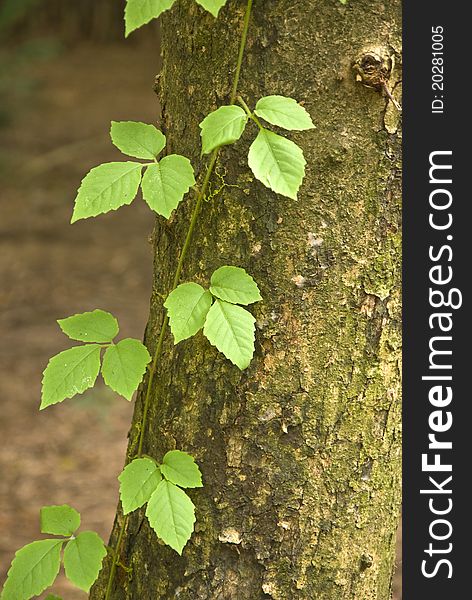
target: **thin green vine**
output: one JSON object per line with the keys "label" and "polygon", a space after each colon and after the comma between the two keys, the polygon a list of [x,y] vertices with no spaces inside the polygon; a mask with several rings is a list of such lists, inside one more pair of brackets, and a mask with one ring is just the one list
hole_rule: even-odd
{"label": "thin green vine", "polygon": [[[179,259],[170,292],[175,289],[179,283],[186,256],[190,247],[198,219],[219,154],[221,148],[216,148],[211,154],[202,185],[198,192],[195,206],[192,213],[189,226]],[[146,390],[142,416],[140,425],[138,446],[135,457],[141,457],[142,453],[148,414],[150,406],[152,385],[162,351],[169,320],[168,313],[165,313],[159,335],[158,341],[151,365]],[[245,12],[243,28],[230,100],[230,104],[234,105],[236,101],[238,88],[250,22],[253,0],[248,0]],[[105,600],[110,600],[116,571],[119,564],[124,535],[130,517],[126,515],[123,519],[118,536],[115,552],[115,557],[113,558],[106,590]]]}

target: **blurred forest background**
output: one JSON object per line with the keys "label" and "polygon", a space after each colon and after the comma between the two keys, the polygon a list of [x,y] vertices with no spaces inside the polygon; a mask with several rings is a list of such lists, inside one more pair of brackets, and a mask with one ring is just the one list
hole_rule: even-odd
{"label": "blurred forest background", "polygon": [[[1,584],[16,549],[39,537],[39,510],[42,505],[69,503],[83,514],[83,528],[96,530],[107,540],[117,503],[117,476],[123,464],[132,406],[101,385],[79,398],[39,413],[41,373],[50,357],[69,346],[55,320],[75,313],[100,308],[111,311],[119,319],[122,336],[142,337],[147,317],[151,285],[152,256],[148,238],[152,231],[153,217],[142,201],[96,219],[69,224],[75,194],[82,177],[93,165],[122,158],[109,141],[110,120],[139,120],[156,123],[159,111],[152,84],[160,66],[157,23],[146,26],[124,41],[123,13],[125,0],[0,0],[0,339],[0,396],[3,402],[0,423],[0,579]],[[72,589],[62,576],[54,590],[68,600],[83,600],[87,595]],[[397,600],[401,598],[397,574]]]}

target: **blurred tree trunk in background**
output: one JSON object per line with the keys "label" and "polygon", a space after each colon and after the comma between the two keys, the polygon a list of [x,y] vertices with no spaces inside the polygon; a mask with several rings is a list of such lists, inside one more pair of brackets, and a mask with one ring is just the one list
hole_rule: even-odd
{"label": "blurred tree trunk in background", "polygon": [[8,31],[17,35],[47,32],[63,37],[66,41],[92,39],[98,41],[123,38],[124,30],[123,14],[126,0],[82,0],[78,1],[62,0],[3,0],[0,9],[0,31]]}
{"label": "blurred tree trunk in background", "polygon": [[[350,0],[345,7],[337,0],[256,0],[239,91],[251,106],[263,95],[284,94],[304,102],[316,125],[316,130],[292,136],[305,150],[307,174],[298,202],[275,195],[251,178],[247,165],[248,138],[221,153],[218,171],[231,186],[205,206],[182,278],[206,284],[213,270],[226,263],[244,267],[260,285],[264,301],[253,308],[258,324],[256,357],[248,371],[240,373],[199,335],[174,347],[169,334],[155,384],[144,452],[159,459],[172,447],[193,453],[204,472],[204,489],[190,491],[197,508],[196,531],[181,557],[158,542],[141,510],[131,516],[121,559],[132,568],[132,577],[119,568],[112,597],[116,599],[247,600],[388,600],[390,593],[400,501],[400,184],[401,150],[398,112],[381,93],[356,83],[352,65],[360,54],[379,53],[387,62],[397,54],[391,85],[399,78],[401,1],[381,3],[377,0]],[[208,112],[228,102],[245,1],[230,1],[216,21],[190,1],[181,0],[162,20],[163,69],[161,79],[162,124],[168,137],[168,153],[181,152],[201,164],[198,124]],[[169,226],[159,218],[155,232],[154,290],[146,341],[152,353],[163,316],[161,295],[168,293],[194,200],[189,199]],[[101,600],[107,576],[107,567],[90,597]],[[142,411],[142,393],[138,398],[131,435],[134,439]],[[119,512],[111,538],[115,542],[122,519]]]}

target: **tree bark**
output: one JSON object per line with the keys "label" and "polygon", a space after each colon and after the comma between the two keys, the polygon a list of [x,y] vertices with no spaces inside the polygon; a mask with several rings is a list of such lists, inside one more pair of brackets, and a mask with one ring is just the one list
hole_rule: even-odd
{"label": "tree bark", "polygon": [[[242,141],[222,151],[212,189],[229,184],[204,207],[182,278],[207,285],[212,271],[225,263],[243,267],[258,281],[264,301],[252,308],[257,319],[256,356],[250,368],[242,374],[200,335],[174,347],[169,334],[157,374],[144,451],[158,459],[174,447],[194,454],[203,472],[204,488],[189,492],[197,507],[196,531],[181,557],[159,543],[141,511],[132,515],[125,538],[122,560],[132,568],[132,576],[119,569],[113,599],[251,600],[270,598],[277,600],[387,600],[390,596],[400,497],[400,198],[400,137],[398,111],[380,90],[358,84],[352,66],[360,56],[373,51],[393,62],[389,88],[399,83],[401,1],[350,0],[345,7],[337,0],[255,0],[239,92],[252,107],[260,96],[275,94],[290,96],[304,103],[317,128],[289,136],[304,149],[308,171],[297,202],[276,195],[253,179],[247,165],[247,151],[257,131],[249,126]],[[230,1],[216,21],[193,2],[182,0],[162,20],[163,71],[160,79],[163,127],[168,139],[167,151],[185,154],[201,167],[198,123],[214,108],[228,102],[246,1]],[[161,294],[167,295],[194,202],[190,197],[169,223],[156,222],[154,284],[146,342],[152,353],[163,316]],[[138,398],[131,439],[135,438],[142,408],[142,395]],[[103,598],[103,578],[91,598]],[[119,514],[111,539],[116,541]]]}

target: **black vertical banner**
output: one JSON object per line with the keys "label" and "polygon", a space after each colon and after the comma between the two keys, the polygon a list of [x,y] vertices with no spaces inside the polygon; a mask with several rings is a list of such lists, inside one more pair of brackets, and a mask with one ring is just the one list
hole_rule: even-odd
{"label": "black vertical banner", "polygon": [[470,266],[472,235],[470,228],[470,190],[466,188],[466,177],[472,174],[470,110],[471,105],[469,68],[471,35],[466,15],[459,3],[433,1],[421,2],[412,0],[404,3],[404,94],[403,98],[404,138],[404,415],[403,600],[461,599],[470,596],[471,555],[469,541],[472,536],[471,516],[472,400],[466,376],[472,377],[472,354],[468,341],[472,332],[469,293],[472,270]]}

